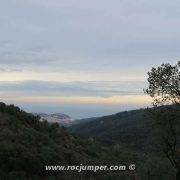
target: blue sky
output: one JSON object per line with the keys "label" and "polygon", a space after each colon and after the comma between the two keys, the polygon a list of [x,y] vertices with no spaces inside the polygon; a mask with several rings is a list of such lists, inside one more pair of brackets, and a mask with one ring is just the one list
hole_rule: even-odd
{"label": "blue sky", "polygon": [[67,113],[76,118],[87,117],[114,113],[123,110],[146,106],[150,103],[150,99],[143,95],[143,89],[146,85],[146,73],[153,66],[157,66],[164,62],[168,62],[175,64],[179,58],[180,46],[180,10],[180,2],[176,0],[171,1],[167,0],[136,0],[132,1],[128,0],[92,0],[90,1],[78,0],[7,0],[5,1],[0,1],[0,78],[1,83],[0,92],[0,96],[2,100],[8,103],[14,103],[29,111],[60,112]]}

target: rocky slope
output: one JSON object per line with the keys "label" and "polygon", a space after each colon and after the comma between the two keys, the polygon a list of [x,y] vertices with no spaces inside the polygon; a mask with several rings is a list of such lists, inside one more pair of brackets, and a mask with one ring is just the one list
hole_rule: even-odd
{"label": "rocky slope", "polygon": [[50,114],[42,113],[33,113],[36,115],[40,116],[41,120],[47,120],[48,122],[52,122],[52,123],[56,122],[63,126],[67,126],[66,127],[71,125],[72,124],[74,120],[69,116],[65,114],[59,113]]}

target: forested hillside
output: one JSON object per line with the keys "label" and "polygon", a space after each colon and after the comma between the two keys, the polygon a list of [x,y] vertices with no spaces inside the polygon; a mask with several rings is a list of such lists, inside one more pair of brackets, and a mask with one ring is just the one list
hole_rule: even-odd
{"label": "forested hillside", "polygon": [[[133,111],[129,112],[119,113],[114,116],[105,117],[89,122],[78,130],[77,132],[83,132],[87,131],[86,138],[82,138],[72,134],[63,127],[59,127],[58,123],[50,124],[46,121],[39,121],[39,117],[34,116],[21,110],[13,105],[6,106],[4,103],[0,103],[0,176],[2,180],[50,180],[74,179],[109,180],[120,180],[118,179],[128,180],[139,179],[148,180],[148,178],[155,180],[159,178],[165,180],[174,179],[174,174],[168,161],[159,153],[155,154],[149,152],[142,148],[144,144],[148,144],[150,141],[148,128],[144,126],[143,119],[144,110]],[[136,171],[100,171],[95,173],[91,171],[84,171],[80,173],[76,171],[45,171],[45,165],[52,165],[119,165],[123,164],[127,165],[132,164],[136,164]],[[111,137],[114,141],[110,141]],[[167,167],[170,171],[166,171]],[[105,128],[107,132],[105,134]]]}
{"label": "forested hillside", "polygon": [[99,140],[108,144],[114,145],[119,143],[130,146],[135,147],[139,149],[146,146],[145,144],[150,141],[151,136],[150,135],[151,131],[150,133],[151,126],[147,124],[150,123],[147,118],[146,115],[145,109],[140,109],[142,110],[137,110],[122,112],[113,115],[101,117],[95,119],[89,122],[85,122],[84,124],[82,120],[81,123],[71,126],[70,129],[73,132],[85,137],[89,137],[96,138]]}
{"label": "forested hillside", "polygon": [[126,158],[128,153],[124,153],[117,155],[112,150],[102,147],[98,142],[87,140],[71,135],[65,128],[61,127],[56,123],[49,123],[46,121],[39,121],[39,117],[34,116],[21,110],[13,105],[8,106],[3,103],[0,103],[0,179],[14,180],[49,179],[72,179],[86,178],[84,179],[99,177],[105,179],[106,177],[114,179],[119,178],[127,179],[132,179],[132,173],[126,172],[123,173],[119,172],[102,172],[94,174],[94,172],[85,172],[79,173],[75,171],[70,172],[60,171],[45,171],[45,165],[78,165],[82,164],[86,165],[90,164],[92,165],[115,164],[120,162],[130,163],[133,159],[133,153],[129,153],[131,154],[128,161]]}
{"label": "forested hillside", "polygon": [[[100,141],[102,144],[111,148],[119,149],[121,152],[126,150],[135,152],[135,154],[141,154],[141,159],[137,159],[140,166],[146,164],[146,171],[149,172],[150,176],[153,180],[166,174],[166,178],[170,174],[174,172],[170,164],[167,160],[165,155],[161,150],[161,146],[159,137],[157,134],[157,124],[154,123],[154,114],[158,115],[159,119],[163,118],[161,123],[164,121],[173,119],[173,122],[176,118],[176,128],[177,144],[176,142],[177,149],[180,148],[179,140],[180,138],[180,105],[172,106],[136,110],[121,112],[113,115],[101,117],[95,119],[89,122],[82,122],[82,121],[78,124],[74,125],[69,128],[72,133],[78,134],[82,137],[89,138]],[[168,131],[166,136],[172,141]],[[165,167],[170,169],[169,171],[163,172]],[[173,180],[174,179],[173,175],[170,175],[169,179]],[[165,124],[160,125],[168,129]]]}
{"label": "forested hillside", "polygon": [[[135,110],[122,112],[115,114],[107,116],[96,118],[93,120],[83,122],[81,119],[80,123],[74,125],[69,128],[72,133],[78,134],[83,137],[97,139],[103,143],[109,145],[117,145],[121,144],[125,147],[145,152],[155,150],[155,144],[154,144],[156,136],[153,130],[153,121],[152,121],[150,116],[152,109],[141,109],[139,110]],[[180,114],[177,114],[177,118],[180,118]],[[179,106],[175,107],[179,109]],[[167,116],[170,115],[171,114],[167,114]]]}

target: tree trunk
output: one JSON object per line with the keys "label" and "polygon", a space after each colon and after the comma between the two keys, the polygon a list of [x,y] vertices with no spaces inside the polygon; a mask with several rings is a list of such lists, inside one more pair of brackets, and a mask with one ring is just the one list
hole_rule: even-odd
{"label": "tree trunk", "polygon": [[176,180],[180,180],[180,169],[178,169],[176,173]]}

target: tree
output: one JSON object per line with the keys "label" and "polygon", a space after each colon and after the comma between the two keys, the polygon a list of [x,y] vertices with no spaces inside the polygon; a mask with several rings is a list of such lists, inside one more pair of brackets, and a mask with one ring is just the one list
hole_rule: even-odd
{"label": "tree", "polygon": [[154,105],[173,104],[179,104],[180,102],[180,72],[178,66],[180,65],[172,66],[169,64],[162,64],[160,67],[156,68],[152,68],[150,72],[148,72],[148,78],[149,86],[147,90],[146,88],[146,93],[148,93],[154,100]]}
{"label": "tree", "polygon": [[179,70],[180,66],[180,62],[178,62],[177,65],[173,66],[169,64],[163,64],[159,67],[155,68],[153,67],[149,73],[148,71],[148,81],[149,85],[145,92],[150,95],[153,99],[153,103],[154,107],[152,112],[154,121],[156,126],[156,131],[160,141],[161,149],[170,162],[173,167],[175,168],[176,172],[176,180],[180,180],[180,156],[179,141],[178,136],[179,138],[179,133],[180,127],[179,129],[180,111],[180,72]]}

